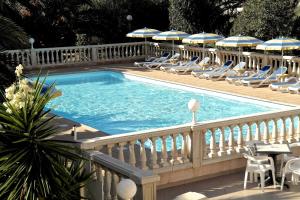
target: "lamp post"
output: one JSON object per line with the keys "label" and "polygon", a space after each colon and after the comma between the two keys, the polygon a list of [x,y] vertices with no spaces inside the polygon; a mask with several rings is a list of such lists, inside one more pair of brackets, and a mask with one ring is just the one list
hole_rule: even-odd
{"label": "lamp post", "polygon": [[[243,7],[240,7],[236,9],[239,14],[243,11]],[[239,22],[238,26],[239,24],[239,32],[241,35],[241,29],[240,18],[240,16],[238,22]]]}
{"label": "lamp post", "polygon": [[191,99],[188,103],[188,108],[191,113],[192,111],[192,125],[195,125],[197,122],[196,117],[196,113],[198,110],[200,106],[200,102],[199,101],[195,99]]}
{"label": "lamp post", "polygon": [[133,19],[132,14],[131,16],[130,14],[126,16],[126,18],[128,22],[128,28],[129,30],[127,31],[131,31],[131,22]]}
{"label": "lamp post", "polygon": [[135,195],[137,191],[137,187],[135,183],[130,179],[122,179],[117,185],[116,189],[117,191],[118,196],[119,196],[124,200],[128,200],[132,199]]}
{"label": "lamp post", "polygon": [[29,38],[29,42],[31,45],[31,49],[34,49],[33,45],[35,41],[34,38]]}

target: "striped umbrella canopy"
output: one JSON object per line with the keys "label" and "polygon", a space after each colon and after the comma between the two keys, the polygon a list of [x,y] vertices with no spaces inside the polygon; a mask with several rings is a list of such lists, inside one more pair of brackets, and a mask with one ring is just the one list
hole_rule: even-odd
{"label": "striped umbrella canopy", "polygon": [[219,41],[215,44],[218,46],[229,47],[253,47],[258,45],[259,44],[263,43],[263,41],[253,37],[248,36],[244,36],[238,35],[240,36],[232,36]]}
{"label": "striped umbrella canopy", "polygon": [[174,41],[177,40],[182,40],[184,38],[188,37],[190,34],[185,33],[185,32],[173,30],[169,31],[162,32],[152,37],[152,39],[157,40],[172,40],[172,54],[174,51]]}
{"label": "striped umbrella canopy", "polygon": [[239,49],[239,63],[240,61],[240,55],[242,47],[254,47],[258,45],[259,44],[263,43],[263,41],[253,37],[248,36],[244,36],[240,35],[238,36],[232,36],[224,39],[217,42],[216,43],[217,46],[230,47],[238,47]]}
{"label": "striped umbrella canopy", "polygon": [[203,33],[195,34],[194,34],[188,37],[183,39],[182,41],[183,43],[196,44],[203,44],[203,50],[202,54],[204,58],[204,53],[205,44],[211,44],[217,42],[219,40],[224,39],[224,37],[213,33],[209,33],[201,32]]}
{"label": "striped umbrella canopy", "polygon": [[125,35],[128,37],[137,38],[151,38],[156,35],[160,33],[161,32],[155,29],[152,29],[148,28],[144,27],[146,28],[138,29]]}
{"label": "striped umbrella canopy", "polygon": [[224,39],[224,37],[213,33],[208,33],[202,32],[204,33],[194,34],[188,37],[183,39],[182,41],[183,43],[196,44],[211,44],[217,42],[219,40]]}
{"label": "striped umbrella canopy", "polygon": [[146,28],[140,29],[138,29],[130,33],[126,34],[126,37],[139,38],[145,38],[145,53],[147,56],[147,50],[146,46],[147,38],[151,38],[156,35],[160,33],[161,32],[155,29],[151,29],[144,27]]}
{"label": "striped umbrella canopy", "polygon": [[286,50],[290,50],[299,49],[300,47],[300,41],[295,39],[290,38],[280,37],[281,38],[273,39],[269,40],[257,46],[256,49],[263,50],[272,50],[281,51],[282,53],[282,60],[281,65],[283,65],[283,61],[284,51]]}

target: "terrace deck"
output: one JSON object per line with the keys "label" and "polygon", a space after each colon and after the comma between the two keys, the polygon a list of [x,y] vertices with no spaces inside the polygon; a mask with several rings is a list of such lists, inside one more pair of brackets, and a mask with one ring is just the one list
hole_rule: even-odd
{"label": "terrace deck", "polygon": [[274,189],[273,186],[265,187],[265,191],[261,192],[260,188],[257,187],[257,183],[248,183],[246,191],[243,188],[243,183],[244,173],[234,173],[236,174],[227,175],[186,184],[181,184],[181,185],[164,189],[158,190],[157,196],[157,200],[170,200],[179,195],[188,192],[197,192],[206,195],[209,199],[216,200],[228,200],[232,199],[237,200],[274,200],[283,199],[296,200],[300,199],[300,185],[290,185],[290,189],[285,189],[281,192],[279,188]]}

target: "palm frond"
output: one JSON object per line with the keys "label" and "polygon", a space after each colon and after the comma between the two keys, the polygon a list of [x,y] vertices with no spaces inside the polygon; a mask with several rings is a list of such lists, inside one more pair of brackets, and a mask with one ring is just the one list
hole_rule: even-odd
{"label": "palm frond", "polygon": [[27,35],[21,27],[16,24],[11,20],[10,19],[0,15],[0,51],[6,49],[18,49],[27,48],[29,45],[28,41],[28,37]]}

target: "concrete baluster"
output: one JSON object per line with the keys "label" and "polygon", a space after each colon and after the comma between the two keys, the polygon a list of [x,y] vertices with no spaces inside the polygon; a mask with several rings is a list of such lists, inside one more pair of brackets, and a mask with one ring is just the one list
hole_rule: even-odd
{"label": "concrete baluster", "polygon": [[256,123],[255,136],[255,140],[261,141],[259,140],[261,140],[260,133],[260,121],[257,121]]}
{"label": "concrete baluster", "polygon": [[269,133],[268,120],[265,120],[264,123],[264,129],[263,140],[265,144],[269,143]]}
{"label": "concrete baluster", "polygon": [[216,128],[212,128],[211,130],[210,145],[210,152],[208,156],[211,158],[215,157],[216,155],[216,147],[215,136],[215,132]]}
{"label": "concrete baluster", "polygon": [[114,145],[115,144],[108,144],[107,147],[107,154],[111,156],[112,156],[112,149]]}
{"label": "concrete baluster", "polygon": [[118,158],[119,160],[124,161],[124,146],[126,145],[125,141],[124,143],[122,142],[118,144],[119,146],[119,150],[118,154],[119,152]]}
{"label": "concrete baluster", "polygon": [[222,127],[220,131],[220,135],[219,146],[218,156],[219,156],[223,157],[221,156],[225,155],[225,150],[224,148],[225,144],[224,146],[225,138],[224,136],[225,132],[225,127]]}
{"label": "concrete baluster", "polygon": [[230,128],[229,131],[228,143],[228,147],[227,154],[231,155],[235,153],[234,146],[233,147],[234,143],[234,125],[233,125],[228,128]]}
{"label": "concrete baluster", "polygon": [[295,132],[294,134],[295,130],[294,125],[294,120],[293,116],[290,116],[289,118],[290,124],[289,122],[288,133],[288,142],[291,143],[295,142]]}
{"label": "concrete baluster", "polygon": [[298,143],[300,140],[300,115],[298,115],[297,120],[296,134],[296,138],[295,138]]}
{"label": "concrete baluster", "polygon": [[239,124],[238,127],[238,131],[237,146],[236,151],[240,153],[243,152],[244,148],[243,147],[243,133],[242,135],[243,128],[243,124]]}
{"label": "concrete baluster", "polygon": [[132,166],[136,166],[136,162],[135,149],[135,141],[130,141],[129,144],[129,164]]}
{"label": "concrete baluster", "polygon": [[118,200],[117,189],[117,185],[119,182],[120,181],[118,176],[114,171],[112,174],[112,187],[111,191],[112,197],[113,200]]}
{"label": "concrete baluster", "polygon": [[286,123],[285,125],[286,118],[280,118],[282,119],[282,123],[280,135],[280,143],[284,143],[286,140]]}
{"label": "concrete baluster", "polygon": [[252,123],[247,123],[246,132],[246,140],[247,142],[252,140],[251,124]]}
{"label": "concrete baluster", "polygon": [[145,143],[147,139],[145,138],[144,137],[141,141],[141,149],[140,147],[141,152],[140,150],[141,156],[140,154],[141,158],[141,169],[146,170],[148,169],[147,165],[147,161],[146,150]]}
{"label": "concrete baluster", "polygon": [[151,138],[152,143],[152,147],[151,152],[152,150],[151,154],[152,156],[151,163],[151,167],[152,169],[156,169],[160,167],[159,166],[157,163],[157,153],[156,146],[156,142],[158,138],[159,137],[155,137]]}
{"label": "concrete baluster", "polygon": [[273,119],[273,125],[272,134],[271,143],[277,143],[278,139],[278,131],[277,120],[275,119]]}
{"label": "concrete baluster", "polygon": [[167,148],[166,139],[167,141],[167,136],[163,136],[162,139],[162,156],[161,163],[163,167],[169,166],[168,159]]}
{"label": "concrete baluster", "polygon": [[111,195],[111,187],[112,177],[111,172],[107,169],[105,169],[105,173],[104,188],[104,194],[105,200],[112,200]]}
{"label": "concrete baluster", "polygon": [[179,135],[175,133],[171,135],[172,137],[172,160],[173,164],[179,164],[178,156],[177,141],[176,139],[178,136]]}
{"label": "concrete baluster", "polygon": [[188,143],[189,145],[188,140],[189,134],[186,132],[185,131],[182,135],[183,139],[182,144],[183,145],[181,151],[182,157],[182,161],[183,163],[190,162],[188,155],[189,148],[188,147]]}

